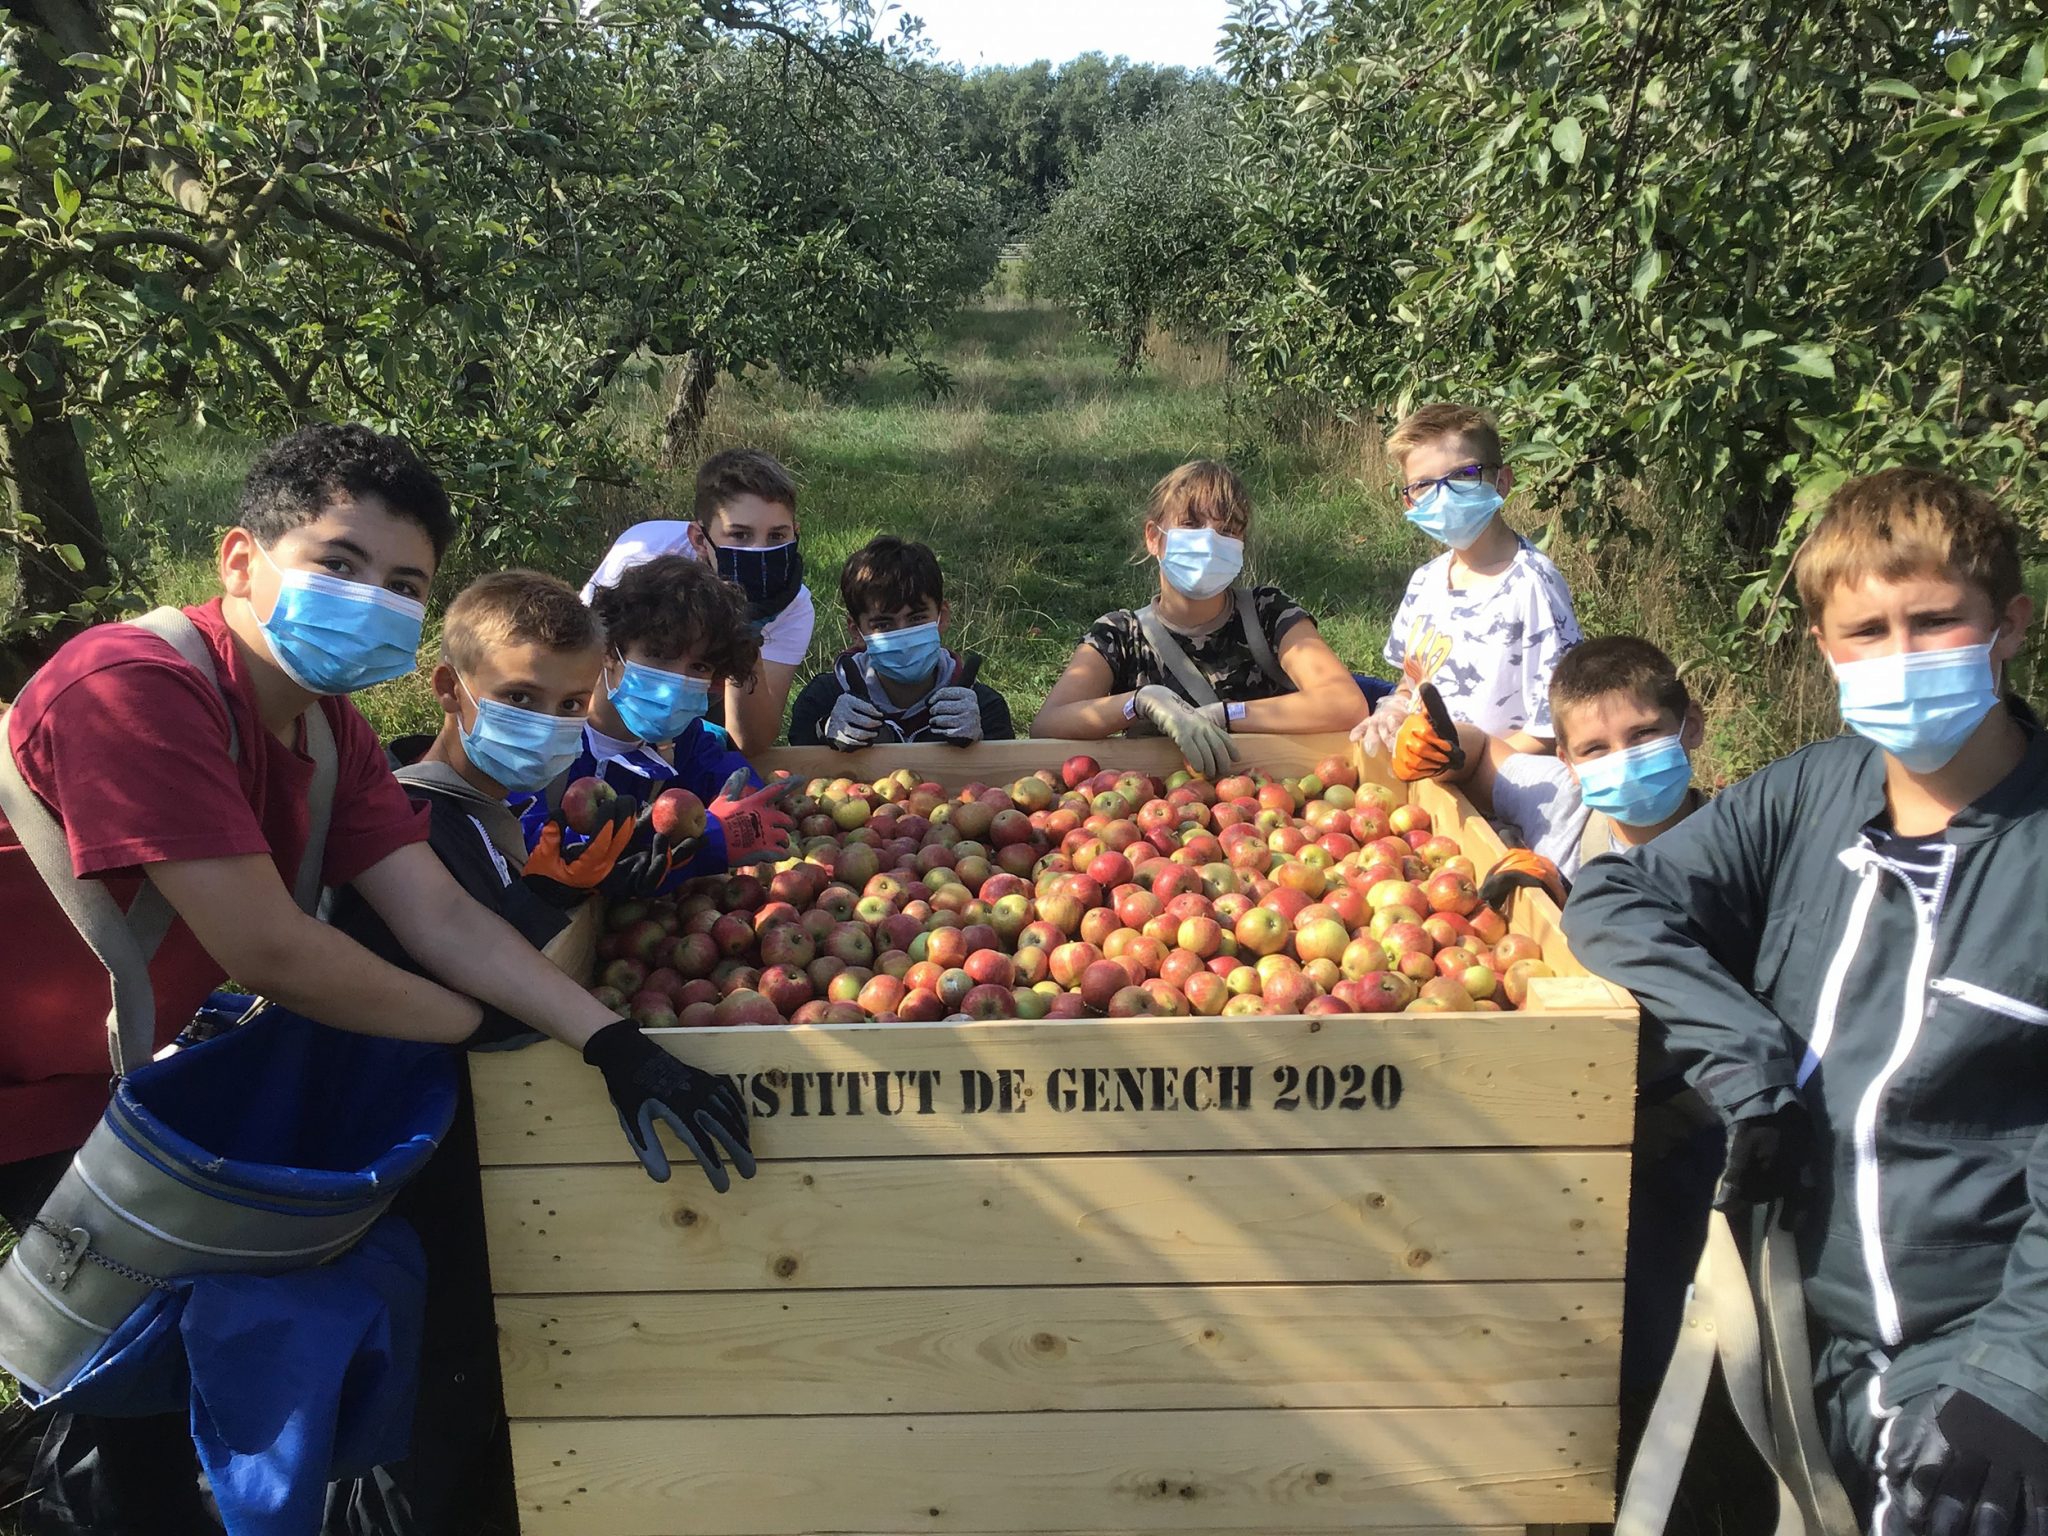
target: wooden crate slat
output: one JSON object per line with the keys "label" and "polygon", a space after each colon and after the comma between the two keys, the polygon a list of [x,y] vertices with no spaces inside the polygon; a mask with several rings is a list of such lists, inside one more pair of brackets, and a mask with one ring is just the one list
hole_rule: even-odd
{"label": "wooden crate slat", "polygon": [[[1570,999],[1570,1017],[1413,1015],[1364,1017],[1105,1020],[673,1030],[657,1035],[671,1051],[697,1067],[741,1078],[753,1111],[754,1151],[763,1159],[932,1154],[1625,1144],[1631,1127],[1635,1024],[1625,997],[1587,979],[1601,993]],[[485,1166],[631,1160],[601,1079],[556,1044],[471,1057],[481,1152]],[[1019,1110],[966,1113],[966,1082],[1008,1088]],[[858,1091],[859,1114],[849,1112],[847,1074]],[[880,1113],[878,1083],[895,1113]]]}
{"label": "wooden crate slat", "polygon": [[623,1166],[485,1170],[485,1202],[495,1289],[502,1294],[893,1286],[1608,1279],[1619,1277],[1627,1199],[1626,1151],[1517,1152],[1261,1153],[1015,1158],[933,1158],[774,1163],[721,1198],[686,1164],[663,1186]]}
{"label": "wooden crate slat", "polygon": [[1610,1408],[1541,1408],[1085,1413],[734,1420],[527,1421],[513,1425],[524,1536],[661,1536],[715,1530],[739,1536],[787,1536],[815,1532],[1185,1532],[1352,1531],[1406,1525],[1602,1519],[1611,1513],[1614,1413]]}
{"label": "wooden crate slat", "polygon": [[1067,1287],[803,1292],[769,1300],[756,1293],[506,1297],[497,1306],[508,1413],[516,1417],[649,1417],[1244,1408],[1591,1405],[1613,1403],[1622,1291],[1615,1282],[1541,1282],[1515,1284],[1198,1287]]}

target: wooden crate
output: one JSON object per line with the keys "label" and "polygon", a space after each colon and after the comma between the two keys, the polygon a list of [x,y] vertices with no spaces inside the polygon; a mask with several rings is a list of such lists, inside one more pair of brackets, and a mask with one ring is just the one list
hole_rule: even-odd
{"label": "wooden crate", "polygon": [[[473,1058],[491,1254],[523,1531],[534,1536],[802,1536],[806,1533],[1112,1533],[1517,1532],[1610,1516],[1636,1023],[1630,998],[1576,966],[1546,899],[1523,895],[1513,925],[1540,938],[1558,970],[1521,1014],[1057,1021],[676,1030],[667,1041],[690,1062],[739,1078],[753,1113],[759,1175],[721,1198],[686,1164],[657,1186],[632,1163],[598,1078],[556,1046]],[[907,765],[943,783],[1004,782],[1077,749],[1060,742],[874,752],[777,751],[762,766],[859,777]],[[1483,818],[1434,784],[1413,792],[1485,867],[1500,847]],[[1340,738],[1241,738],[1247,763],[1298,774],[1345,745]],[[1106,765],[1167,770],[1170,746],[1136,740],[1095,745]],[[570,941],[562,963],[586,969],[589,944]]]}

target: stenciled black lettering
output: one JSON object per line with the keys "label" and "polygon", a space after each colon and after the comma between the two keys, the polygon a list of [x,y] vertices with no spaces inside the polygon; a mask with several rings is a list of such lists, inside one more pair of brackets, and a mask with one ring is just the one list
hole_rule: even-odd
{"label": "stenciled black lettering", "polygon": [[876,1070],[873,1075],[873,1102],[878,1115],[889,1116],[900,1114],[907,1104],[908,1097],[904,1071]]}
{"label": "stenciled black lettering", "polygon": [[832,1075],[839,1080],[844,1093],[845,1113],[850,1116],[858,1116],[863,1113],[862,1098],[862,1084],[866,1074],[856,1072],[839,1072]]}
{"label": "stenciled black lettering", "polygon": [[1189,1109],[1204,1110],[1215,1107],[1215,1101],[1212,1091],[1216,1069],[1209,1067],[1188,1068],[1181,1083],[1180,1096],[1182,1104]]}
{"label": "stenciled black lettering", "polygon": [[792,1117],[807,1117],[809,1113],[807,1090],[812,1074],[804,1072],[792,1072],[788,1076],[791,1104],[790,1113]]}
{"label": "stenciled black lettering", "polygon": [[962,1113],[971,1115],[991,1110],[995,1102],[995,1082],[987,1072],[971,1068],[961,1070]]}
{"label": "stenciled black lettering", "polygon": [[777,1116],[781,1107],[781,1099],[778,1090],[769,1080],[769,1074],[754,1074],[749,1085],[756,1118],[767,1118]]}
{"label": "stenciled black lettering", "polygon": [[999,1069],[997,1076],[997,1107],[999,1113],[1023,1113],[1027,1105],[1023,1070],[1015,1068]]}
{"label": "stenciled black lettering", "polygon": [[1091,1113],[1108,1107],[1111,1090],[1111,1075],[1108,1068],[1083,1068],[1083,1109]]}
{"label": "stenciled black lettering", "polygon": [[1399,1104],[1403,1093],[1402,1075],[1397,1065],[1383,1064],[1374,1069],[1372,1076],[1372,1098],[1376,1106],[1383,1110],[1392,1110]]}
{"label": "stenciled black lettering", "polygon": [[1155,1112],[1178,1110],[1181,1106],[1178,1078],[1172,1069],[1156,1066],[1147,1069],[1150,1089],[1149,1108]]}
{"label": "stenciled black lettering", "polygon": [[1345,1091],[1339,1103],[1339,1109],[1355,1111],[1361,1109],[1367,1101],[1365,1092],[1367,1079],[1365,1069],[1357,1064],[1347,1064],[1341,1068],[1340,1075]]}
{"label": "stenciled black lettering", "polygon": [[1117,1089],[1115,1107],[1118,1111],[1141,1110],[1145,1107],[1145,1092],[1142,1068],[1116,1068],[1115,1072]]}
{"label": "stenciled black lettering", "polygon": [[836,1074],[828,1072],[810,1073],[818,1101],[817,1115],[821,1117],[834,1116],[835,1112],[833,1091]]}
{"label": "stenciled black lettering", "polygon": [[1300,1072],[1298,1068],[1290,1064],[1284,1064],[1275,1068],[1272,1075],[1279,1089],[1273,1105],[1275,1110],[1290,1112],[1298,1109],[1300,1104],[1299,1091]]}
{"label": "stenciled black lettering", "polygon": [[1252,1067],[1248,1065],[1217,1068],[1216,1073],[1217,1107],[1228,1110],[1249,1110],[1252,1104]]}
{"label": "stenciled black lettering", "polygon": [[1053,1110],[1060,1112],[1074,1110],[1077,1100],[1074,1069],[1056,1067],[1048,1072],[1046,1082],[1046,1100]]}
{"label": "stenciled black lettering", "polygon": [[1311,1108],[1320,1111],[1329,1109],[1336,1098],[1336,1077],[1329,1066],[1319,1064],[1309,1069],[1305,1079],[1305,1094]]}

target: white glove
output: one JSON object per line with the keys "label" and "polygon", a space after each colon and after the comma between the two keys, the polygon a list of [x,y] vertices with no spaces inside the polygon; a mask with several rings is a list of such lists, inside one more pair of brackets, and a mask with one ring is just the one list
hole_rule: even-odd
{"label": "white glove", "polygon": [[1226,711],[1221,703],[1197,708],[1164,685],[1153,684],[1139,689],[1133,697],[1134,713],[1172,740],[1191,769],[1210,780],[1220,778],[1228,766],[1238,762],[1238,754],[1230,739]]}
{"label": "white glove", "polygon": [[1414,708],[1414,696],[1403,688],[1381,699],[1370,715],[1352,729],[1349,737],[1369,755],[1391,757],[1400,727]]}
{"label": "white glove", "polygon": [[983,735],[980,707],[976,693],[972,687],[946,687],[935,690],[930,697],[930,725],[933,731],[953,741],[965,744],[980,742]]}
{"label": "white glove", "polygon": [[824,734],[827,745],[839,751],[855,751],[872,745],[877,738],[883,717],[880,711],[867,701],[849,692],[841,694],[828,719]]}

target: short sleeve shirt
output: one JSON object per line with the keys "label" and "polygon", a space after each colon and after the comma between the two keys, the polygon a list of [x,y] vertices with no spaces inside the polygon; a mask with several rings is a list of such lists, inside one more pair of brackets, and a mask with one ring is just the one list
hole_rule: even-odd
{"label": "short sleeve shirt", "polygon": [[1542,737],[1554,737],[1547,694],[1558,659],[1581,639],[1568,587],[1554,563],[1523,538],[1511,564],[1497,579],[1459,591],[1450,587],[1451,555],[1448,551],[1415,571],[1396,613],[1384,655],[1410,685],[1434,682],[1452,715],[1499,737],[1521,730]]}
{"label": "short sleeve shirt", "polygon": [[[225,697],[158,638],[128,625],[101,625],[68,642],[23,691],[8,727],[17,763],[30,789],[51,809],[64,830],[75,875],[101,879],[125,908],[149,864],[268,854],[287,888],[294,882],[309,830],[310,757],[262,728],[251,680],[216,602],[187,611],[213,651]],[[8,946],[7,1028],[0,1031],[0,1163],[78,1146],[106,1103],[109,1068],[104,1025],[110,994],[106,972],[63,915],[4,820],[0,820],[0,927]],[[322,862],[326,884],[345,885],[403,846],[426,839],[427,825],[392,776],[374,732],[346,698],[321,699],[338,757],[334,807]],[[170,1041],[226,975],[181,920],[172,924],[152,963],[159,1045]],[[228,709],[242,746],[238,760],[227,756]]]}
{"label": "short sleeve shirt", "polygon": [[1556,756],[1520,752],[1507,757],[1497,769],[1492,791],[1493,822],[1508,844],[1527,848],[1553,861],[1568,880],[1576,875],[1589,814],[1571,770]]}
{"label": "short sleeve shirt", "polygon": [[[698,552],[689,532],[694,525],[686,520],[650,520],[632,526],[617,538],[581,592],[587,605],[599,588],[614,585],[626,570],[664,555],[681,554],[696,557]],[[807,585],[801,585],[794,599],[766,622],[761,631],[761,654],[764,661],[791,666],[800,665],[808,651],[816,624],[814,599]]]}
{"label": "short sleeve shirt", "polygon": [[[1246,702],[1280,696],[1293,691],[1287,679],[1269,679],[1260,667],[1245,634],[1241,617],[1233,607],[1218,627],[1199,637],[1171,630],[1192,663],[1224,702]],[[1102,616],[1090,629],[1082,642],[1103,656],[1112,674],[1110,693],[1126,693],[1157,683],[1186,696],[1142,634],[1136,612],[1126,609]],[[1298,624],[1315,621],[1294,599],[1277,587],[1263,586],[1253,589],[1254,608],[1263,631],[1276,654],[1285,635]]]}

